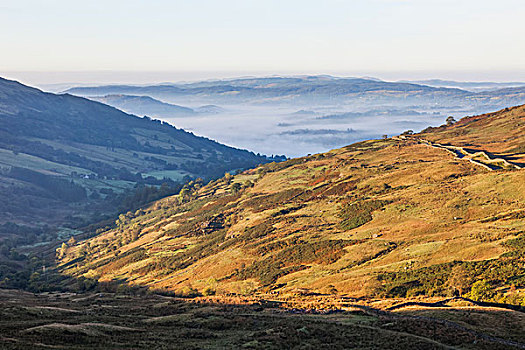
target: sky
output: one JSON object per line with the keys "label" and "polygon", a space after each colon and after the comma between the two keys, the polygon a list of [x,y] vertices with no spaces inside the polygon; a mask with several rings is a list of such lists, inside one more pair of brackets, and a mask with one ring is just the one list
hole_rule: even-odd
{"label": "sky", "polygon": [[85,1],[69,0],[0,0],[0,75],[33,83],[81,82],[86,83],[132,82],[139,83],[190,80],[252,75],[329,74],[344,76],[373,76],[386,79],[410,79],[439,78],[463,80],[525,81],[525,0],[281,0],[126,0]]}

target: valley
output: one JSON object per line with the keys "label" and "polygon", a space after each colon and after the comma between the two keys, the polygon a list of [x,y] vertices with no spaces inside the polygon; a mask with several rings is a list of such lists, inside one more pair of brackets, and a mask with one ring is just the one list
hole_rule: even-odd
{"label": "valley", "polygon": [[223,176],[225,172],[249,168],[270,161],[267,157],[223,145],[209,139],[199,137],[164,122],[147,117],[139,118],[103,104],[74,96],[46,93],[10,80],[0,78],[0,231],[0,250],[6,259],[0,259],[0,275],[2,280],[11,278],[24,263],[8,256],[18,257],[21,246],[24,253],[31,251],[31,246],[56,243],[56,239],[68,239],[88,226],[104,227],[115,220],[123,210],[133,210],[145,204],[165,196],[178,193],[185,183],[195,179],[199,184]]}
{"label": "valley", "polygon": [[[69,88],[65,92],[104,102],[129,112],[150,115],[182,127],[199,135],[206,135],[223,143],[265,154],[284,154],[290,157],[298,157],[323,152],[359,141],[378,138],[385,134],[396,135],[410,129],[420,131],[429,126],[440,126],[449,115],[458,118],[468,115],[478,115],[511,106],[525,103],[525,90],[522,83],[468,83],[433,81],[398,82],[367,78],[325,76],[263,77],[228,79],[182,83],[167,83],[145,86],[135,85],[78,86]],[[190,114],[168,107],[173,104],[189,107],[197,113]],[[202,104],[218,107],[210,113],[202,110]]]}
{"label": "valley", "polygon": [[412,0],[315,1],[231,0],[167,1],[70,1],[0,0],[0,350],[243,350],[525,350],[525,40],[525,1],[519,0],[416,1]]}
{"label": "valley", "polygon": [[[29,195],[56,203],[50,216],[50,207],[16,216],[14,211],[4,211],[5,218],[1,266],[0,299],[5,321],[0,322],[0,344],[7,349],[62,347],[83,349],[142,348],[307,348],[313,346],[323,348],[510,349],[525,348],[523,339],[525,303],[525,221],[524,158],[525,106],[519,106],[426,128],[418,133],[407,131],[398,136],[366,140],[327,152],[271,163],[272,158],[234,149],[192,135],[155,120],[127,116],[144,128],[134,127],[128,136],[118,136],[130,144],[110,146],[102,140],[82,140],[82,134],[73,141],[64,137],[44,138],[37,132],[12,146],[4,138],[2,156],[5,193],[11,193],[17,180],[25,197],[29,187],[39,190]],[[115,193],[137,192],[121,206],[108,214],[110,185]],[[182,179],[168,166],[182,155],[192,159]],[[171,145],[191,144],[216,145],[222,153],[198,146],[195,157]],[[67,136],[69,126],[57,123],[54,132]],[[95,171],[119,169],[118,175],[101,175]],[[96,211],[106,214],[98,219],[87,216]],[[26,226],[31,217],[40,225]],[[199,170],[199,161],[211,170]],[[87,219],[70,216],[81,212]],[[236,171],[221,175],[225,168]],[[171,347],[169,339],[178,339]]]}

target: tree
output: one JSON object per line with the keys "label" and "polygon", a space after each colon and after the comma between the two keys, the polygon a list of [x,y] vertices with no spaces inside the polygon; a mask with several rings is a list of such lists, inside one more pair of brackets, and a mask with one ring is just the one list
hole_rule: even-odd
{"label": "tree", "polygon": [[64,258],[67,252],[68,247],[66,243],[62,243],[61,247],[57,249],[58,259],[60,259]]}
{"label": "tree", "polygon": [[234,183],[231,187],[232,192],[234,193],[238,193],[240,191],[241,187],[242,187],[240,183],[236,182],[237,183]]}
{"label": "tree", "polygon": [[133,230],[131,232],[131,241],[135,241],[139,238],[140,232],[140,228],[136,227],[137,228],[133,228]]}
{"label": "tree", "polygon": [[471,298],[476,301],[488,300],[489,299],[493,296],[493,293],[490,284],[485,280],[481,280],[474,283],[470,292],[470,298]]}
{"label": "tree", "polygon": [[327,290],[329,294],[337,294],[338,292],[338,290],[331,284],[327,286]]}
{"label": "tree", "polygon": [[452,124],[456,123],[456,121],[454,117],[452,116],[450,116],[446,118],[446,125],[449,126],[454,125]]}
{"label": "tree", "polygon": [[191,192],[188,188],[183,188],[179,193],[179,200],[181,203],[186,201],[190,196]]}
{"label": "tree", "polygon": [[233,180],[233,175],[232,175],[229,173],[225,173],[224,178],[224,182],[228,184]]}

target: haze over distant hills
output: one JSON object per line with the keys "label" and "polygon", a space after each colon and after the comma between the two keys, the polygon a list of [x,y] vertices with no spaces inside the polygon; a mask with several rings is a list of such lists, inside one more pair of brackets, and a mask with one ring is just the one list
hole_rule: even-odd
{"label": "haze over distant hills", "polygon": [[[149,108],[157,113],[159,117],[201,135],[205,135],[225,143],[267,154],[286,154],[290,156],[298,156],[325,151],[364,139],[380,137],[384,134],[397,134],[409,129],[417,131],[427,127],[441,125],[449,115],[457,117],[484,113],[510,106],[525,103],[525,89],[522,83],[467,83],[436,80],[416,82],[388,82],[373,78],[341,78],[323,75],[319,76],[275,77],[256,77],[173,84],[166,83],[155,85],[111,85],[70,88],[68,92],[90,98],[116,94],[152,97],[166,103],[181,105],[195,110],[199,106],[211,104],[226,109],[213,116],[202,115],[178,116],[170,111],[132,101],[124,107],[130,109],[132,105],[138,110],[147,112]],[[116,107],[121,106],[118,102],[108,99],[104,101]],[[317,130],[333,130],[320,136]],[[311,129],[312,135],[297,132]],[[350,128],[354,133],[340,134]]]}
{"label": "haze over distant hills", "polygon": [[190,116],[194,116],[198,114],[215,114],[224,112],[224,109],[214,105],[205,105],[192,108],[171,104],[160,101],[148,96],[118,95],[107,95],[103,96],[99,96],[89,97],[89,99],[113,106],[125,112],[137,115],[146,115],[152,117],[158,117],[173,118]]}
{"label": "haze over distant hills", "polygon": [[466,82],[446,80],[436,79],[427,79],[429,80],[403,81],[404,82],[413,83],[417,84],[437,87],[458,88],[474,92],[479,91],[495,90],[507,88],[512,87],[521,87],[525,86],[525,82]]}
{"label": "haze over distant hills", "polygon": [[166,100],[173,99],[179,96],[190,96],[194,99],[206,96],[219,101],[263,103],[268,99],[277,99],[276,102],[285,103],[302,103],[307,104],[339,96],[364,95],[369,95],[381,92],[380,97],[386,98],[388,94],[402,94],[415,100],[430,94],[438,94],[444,96],[456,96],[465,93],[458,89],[438,88],[407,83],[383,82],[384,81],[356,78],[337,78],[329,76],[311,76],[307,77],[285,77],[251,78],[199,82],[183,84],[167,84],[147,86],[117,85],[111,85],[95,87],[76,87],[65,91],[77,95],[90,96],[112,94],[127,94],[146,95]]}

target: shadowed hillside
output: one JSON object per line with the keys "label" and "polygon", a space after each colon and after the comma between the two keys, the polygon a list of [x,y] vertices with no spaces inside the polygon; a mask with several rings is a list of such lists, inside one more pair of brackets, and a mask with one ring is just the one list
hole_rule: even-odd
{"label": "shadowed hillside", "polygon": [[348,301],[337,302],[337,309],[327,304],[323,310],[290,308],[284,303],[235,298],[219,301],[215,298],[200,298],[192,300],[155,295],[131,295],[120,293],[60,293],[34,294],[11,290],[0,290],[0,333],[0,348],[5,349],[43,349],[56,348],[79,349],[274,349],[308,349],[314,346],[323,349],[484,349],[488,350],[523,349],[524,345],[519,342],[524,329],[524,314],[492,308],[483,309],[465,305],[450,309],[408,308],[394,313]]}
{"label": "shadowed hillside", "polygon": [[[362,142],[326,153],[262,166],[233,177],[225,177],[197,190],[187,188],[177,196],[166,198],[140,211],[127,213],[118,220],[117,226],[89,240],[65,247],[60,251],[62,271],[75,276],[83,276],[103,281],[118,280],[129,284],[178,293],[254,294],[271,292],[279,294],[298,290],[309,293],[343,294],[354,297],[423,297],[467,294],[474,299],[525,304],[524,232],[525,226],[525,173],[520,170],[493,170],[457,156],[448,150],[434,147],[422,141],[426,138],[454,144],[455,139],[446,137],[465,125],[464,130],[470,131],[467,118],[454,125],[407,137]],[[485,123],[482,130],[490,130],[492,123],[498,123],[498,128],[517,130],[513,125],[525,121],[522,107],[476,118]],[[477,147],[490,151],[493,144],[489,136],[479,137]]]}
{"label": "shadowed hillside", "polygon": [[[25,86],[17,82],[0,78],[0,198],[0,250],[9,252],[12,246],[50,241],[57,234],[64,238],[76,232],[72,229],[111,217],[124,208],[128,209],[177,192],[186,181],[198,178],[208,180],[222,176],[225,172],[252,167],[267,161],[266,157],[226,146],[205,138],[199,137],[161,121],[133,116],[106,105],[70,95],[56,95]],[[15,238],[7,244],[6,238]]]}

